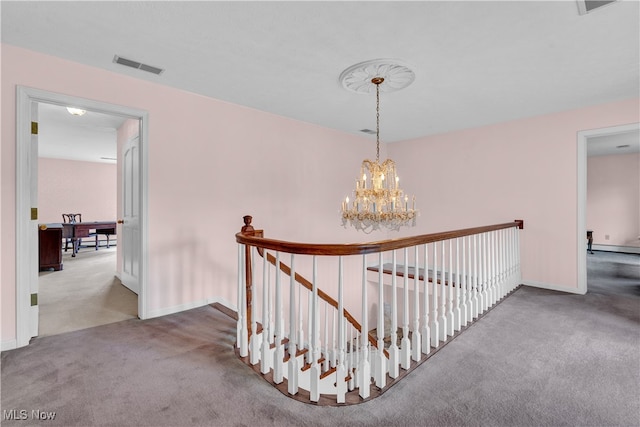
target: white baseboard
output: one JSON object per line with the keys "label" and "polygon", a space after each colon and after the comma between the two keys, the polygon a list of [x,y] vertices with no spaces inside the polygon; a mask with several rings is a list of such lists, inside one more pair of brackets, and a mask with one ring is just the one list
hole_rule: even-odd
{"label": "white baseboard", "polygon": [[0,344],[0,351],[4,351],[16,349],[17,347],[17,342],[16,338],[11,340],[3,341]]}
{"label": "white baseboard", "polygon": [[213,297],[205,299],[191,302],[175,306],[164,308],[157,310],[149,311],[147,319],[164,316],[196,308],[215,303],[219,303],[233,310],[237,310],[233,304],[229,303],[226,299],[219,297]]}
{"label": "white baseboard", "polygon": [[607,245],[593,244],[592,246],[592,250],[603,251],[614,252],[627,253],[640,254],[640,247],[624,246]]}
{"label": "white baseboard", "polygon": [[541,282],[533,281],[524,281],[523,279],[522,284],[533,287],[563,292],[575,294],[585,295],[586,291],[581,290],[576,287],[565,287]]}

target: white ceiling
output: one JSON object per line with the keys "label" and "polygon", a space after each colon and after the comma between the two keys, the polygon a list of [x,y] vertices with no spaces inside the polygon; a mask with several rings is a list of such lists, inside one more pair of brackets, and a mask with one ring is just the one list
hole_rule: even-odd
{"label": "white ceiling", "polygon": [[606,155],[627,154],[640,152],[640,131],[639,130],[612,135],[588,138],[587,143],[587,156],[599,156]]}
{"label": "white ceiling", "polygon": [[[289,2],[175,2],[2,2],[2,42],[53,55],[119,73],[292,118],[364,136],[360,129],[375,129],[375,101],[372,97],[343,90],[337,78],[344,69],[361,61],[378,58],[397,58],[412,65],[417,77],[412,85],[401,91],[381,95],[381,140],[391,142],[636,97],[640,94],[640,2],[622,0],[580,16],[576,0],[555,1]],[[114,54],[167,70],[159,76],[113,63]]]}
{"label": "white ceiling", "polygon": [[40,103],[38,107],[38,149],[40,157],[107,163],[116,163],[117,153],[117,130],[125,120],[121,117],[109,115],[88,111],[82,116],[75,116],[70,114],[65,107],[49,104]]}

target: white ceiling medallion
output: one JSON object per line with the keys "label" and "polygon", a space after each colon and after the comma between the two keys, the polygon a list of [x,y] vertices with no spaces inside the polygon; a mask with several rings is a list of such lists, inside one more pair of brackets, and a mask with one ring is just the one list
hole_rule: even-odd
{"label": "white ceiling medallion", "polygon": [[371,81],[375,77],[381,77],[385,79],[379,86],[380,92],[393,92],[404,88],[410,85],[415,79],[415,74],[409,65],[402,61],[394,59],[376,59],[359,63],[349,67],[340,74],[339,80],[344,88],[357,93],[366,94],[376,94],[376,85]]}

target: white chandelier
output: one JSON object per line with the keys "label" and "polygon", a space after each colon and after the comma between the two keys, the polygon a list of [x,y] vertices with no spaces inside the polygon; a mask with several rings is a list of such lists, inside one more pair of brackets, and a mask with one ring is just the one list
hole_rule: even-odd
{"label": "white chandelier", "polygon": [[415,226],[416,218],[418,214],[415,205],[415,196],[409,198],[400,188],[394,160],[388,159],[381,163],[379,159],[380,144],[379,133],[379,102],[380,85],[388,78],[391,84],[387,86],[388,90],[396,90],[407,86],[414,80],[414,74],[407,66],[396,62],[390,64],[388,60],[375,60],[359,64],[349,68],[342,73],[341,80],[345,88],[358,92],[367,93],[371,85],[363,83],[362,79],[366,75],[367,83],[371,75],[370,83],[375,84],[376,96],[376,160],[372,161],[367,159],[363,161],[356,183],[353,201],[347,196],[342,204],[342,222],[345,229],[348,223],[357,229],[367,233],[384,228],[396,231],[402,226]]}

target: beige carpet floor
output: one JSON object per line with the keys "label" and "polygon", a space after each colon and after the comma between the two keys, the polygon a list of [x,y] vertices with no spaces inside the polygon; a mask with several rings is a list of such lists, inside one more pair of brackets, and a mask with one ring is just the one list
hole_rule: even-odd
{"label": "beige carpet floor", "polygon": [[71,257],[71,252],[63,252],[63,271],[44,271],[39,273],[39,290],[38,294],[39,312],[39,336],[55,335],[60,333],[73,331],[120,321],[137,317],[137,295],[121,284],[116,275],[116,247],[95,249],[91,247],[81,248],[76,257]]}

